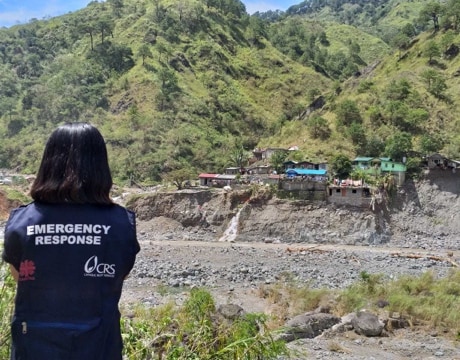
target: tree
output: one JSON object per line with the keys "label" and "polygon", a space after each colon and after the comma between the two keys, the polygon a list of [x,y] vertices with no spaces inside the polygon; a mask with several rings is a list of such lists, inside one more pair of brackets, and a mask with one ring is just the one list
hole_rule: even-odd
{"label": "tree", "polygon": [[385,92],[387,98],[393,100],[404,100],[408,98],[411,93],[412,87],[408,80],[404,78],[403,78],[399,80],[398,81],[394,80],[391,81]]}
{"label": "tree", "polygon": [[274,152],[270,158],[270,164],[273,168],[278,174],[283,172],[284,168],[284,162],[287,158],[288,152],[284,150],[278,150]]}
{"label": "tree", "polygon": [[347,131],[348,135],[352,141],[355,146],[357,147],[357,151],[360,152],[365,148],[367,142],[364,128],[363,128],[362,124],[361,124],[354,122],[348,127]]}
{"label": "tree", "polygon": [[350,58],[346,56],[346,54],[341,51],[333,54],[329,56],[325,64],[328,74],[334,78],[339,79],[344,75],[344,70],[349,66],[352,62]]}
{"label": "tree", "polygon": [[115,26],[115,25],[114,21],[109,17],[108,16],[104,16],[96,21],[95,24],[95,28],[100,32],[101,36],[101,43],[105,43],[104,42],[106,35],[111,35],[113,39],[113,30]]}
{"label": "tree", "polygon": [[435,1],[432,1],[427,4],[424,7],[421,11],[419,15],[419,20],[423,23],[425,23],[432,20],[435,31],[439,30],[439,18],[443,10],[443,9],[440,3]]}
{"label": "tree", "polygon": [[149,46],[146,44],[142,44],[138,51],[138,56],[141,57],[142,57],[142,65],[145,65],[145,58],[152,58],[153,56]]}
{"label": "tree", "polygon": [[247,165],[248,160],[250,156],[248,152],[244,149],[242,145],[238,143],[236,143],[234,149],[231,151],[230,156],[230,161],[235,165],[241,169],[242,168]]}
{"label": "tree", "polygon": [[401,101],[389,101],[386,105],[386,107],[387,115],[391,123],[392,124],[396,127],[400,128],[400,129],[404,128],[405,122],[409,108],[407,104],[405,102]]}
{"label": "tree", "polygon": [[120,17],[122,12],[123,6],[124,8],[123,0],[107,0],[107,1],[112,7],[112,12],[115,17]]}
{"label": "tree", "polygon": [[433,95],[440,98],[444,95],[444,91],[448,88],[447,87],[445,80],[442,74],[432,69],[427,69],[422,72],[421,77],[426,81],[427,85],[427,90]]}
{"label": "tree", "polygon": [[434,40],[429,40],[431,41],[428,41],[424,49],[424,52],[426,56],[428,56],[430,65],[432,62],[433,64],[433,59],[439,57],[441,54],[441,52],[438,45],[437,44]]}
{"label": "tree", "polygon": [[157,50],[159,55],[158,60],[161,61],[161,57],[163,53],[168,53],[168,49],[166,43],[162,41],[157,40],[156,47]]}
{"label": "tree", "polygon": [[401,33],[405,35],[409,38],[411,38],[415,36],[416,34],[416,30],[413,24],[409,23],[406,23],[401,29]]}
{"label": "tree", "polygon": [[266,26],[263,20],[258,17],[252,16],[249,19],[249,23],[247,29],[247,37],[250,42],[254,45],[256,46],[260,43],[261,39],[266,37],[267,35]]}
{"label": "tree", "polygon": [[160,92],[156,98],[158,109],[162,111],[169,109],[171,109],[174,104],[173,100],[179,96],[181,90],[178,84],[178,79],[175,72],[165,67],[164,67],[159,70],[157,75],[160,82]]}
{"label": "tree", "polygon": [[161,176],[164,181],[173,183],[177,188],[179,190],[183,189],[184,183],[184,182],[194,178],[196,177],[196,173],[189,168],[186,167],[178,169],[172,170],[161,175]]}
{"label": "tree", "polygon": [[435,134],[425,134],[421,136],[419,146],[420,144],[420,151],[425,154],[429,154],[437,152],[444,146],[443,141],[441,137]]}
{"label": "tree", "polygon": [[445,5],[444,10],[446,20],[447,18],[446,28],[451,28],[456,31],[457,31],[460,24],[460,1],[458,0],[449,0]]}
{"label": "tree", "polygon": [[129,46],[113,44],[109,41],[105,41],[105,42],[97,45],[92,53],[88,54],[88,58],[93,59],[100,64],[110,69],[120,73],[128,70],[134,66],[134,61],[132,58],[133,55],[132,50]]}
{"label": "tree", "polygon": [[317,115],[314,115],[309,118],[307,122],[307,127],[308,125],[310,135],[314,138],[318,138],[322,140],[328,139],[329,138],[331,134],[331,130],[327,122],[327,120],[322,117]]}
{"label": "tree", "polygon": [[441,43],[443,50],[443,51],[447,51],[449,47],[453,44],[454,44],[456,35],[452,29],[449,29],[443,36],[441,39]]}
{"label": "tree", "polygon": [[90,45],[92,52],[94,49],[94,34],[96,30],[96,25],[94,21],[89,20],[85,22],[78,23],[78,26],[79,32],[83,33],[87,33],[90,37]]}
{"label": "tree", "polygon": [[401,32],[399,33],[393,37],[391,41],[392,45],[397,47],[400,50],[399,53],[400,58],[402,54],[402,50],[406,50],[409,46],[410,42],[410,38],[405,34]]}
{"label": "tree", "polygon": [[0,116],[5,115],[3,114],[8,114],[9,119],[11,122],[12,118],[12,115],[15,114],[16,101],[15,98],[9,97],[3,97],[5,98],[0,98]]}
{"label": "tree", "polygon": [[348,126],[355,122],[356,123],[362,123],[362,118],[358,107],[354,101],[350,100],[345,100],[338,105],[335,111],[337,118],[338,125]]}
{"label": "tree", "polygon": [[375,128],[377,128],[383,124],[384,120],[384,118],[382,114],[382,110],[377,106],[375,105],[371,105],[368,110],[367,113],[372,126]]}
{"label": "tree", "polygon": [[359,45],[356,41],[350,41],[349,46],[348,44],[348,49],[350,57],[358,56],[361,51],[361,49]]}
{"label": "tree", "polygon": [[430,115],[428,111],[422,108],[417,108],[415,109],[409,109],[409,110],[406,116],[406,119],[402,127],[402,130],[410,132],[414,132],[420,129],[424,123],[428,120]]}
{"label": "tree", "polygon": [[408,152],[412,150],[412,138],[410,134],[405,132],[396,132],[391,136],[387,139],[387,143],[385,149],[385,154],[391,158],[396,161],[401,161],[405,156],[407,157]]}
{"label": "tree", "polygon": [[372,184],[374,181],[373,176],[367,172],[363,169],[359,168],[354,168],[350,174],[350,177],[354,180],[363,180],[364,183],[368,184]]}
{"label": "tree", "polygon": [[378,157],[383,153],[385,148],[385,144],[381,139],[374,135],[370,137],[367,141],[365,149],[363,150],[363,154],[370,157]]}
{"label": "tree", "polygon": [[178,83],[178,79],[174,71],[171,70],[167,68],[161,68],[158,73],[158,79],[160,80],[161,86],[161,90],[164,95],[169,98],[169,96],[173,93],[178,91],[179,89]]}
{"label": "tree", "polygon": [[352,166],[352,162],[346,155],[342,154],[336,154],[330,161],[331,169],[334,176],[334,177],[338,177],[340,179],[344,179],[348,178],[351,173],[353,168]]}

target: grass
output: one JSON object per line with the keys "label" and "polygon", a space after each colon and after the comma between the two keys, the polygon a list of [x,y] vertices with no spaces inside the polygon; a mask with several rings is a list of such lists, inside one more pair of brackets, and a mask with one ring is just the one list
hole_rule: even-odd
{"label": "grass", "polygon": [[137,307],[129,317],[125,316],[122,321],[123,337],[125,345],[125,353],[129,359],[137,360],[150,359],[253,359],[261,357],[265,359],[276,359],[278,355],[288,353],[284,343],[273,338],[267,326],[267,316],[263,314],[247,314],[231,322],[217,315],[213,297],[206,291],[202,289],[192,289],[188,299],[181,308],[170,304],[155,308]]}
{"label": "grass", "polygon": [[0,269],[0,359],[8,359],[11,344],[10,331],[10,324],[12,315],[15,292],[15,283],[12,277],[9,273],[9,270],[7,266],[1,266]]}
{"label": "grass", "polygon": [[[258,294],[273,304],[273,316],[251,312],[231,321],[222,317],[217,311],[214,300],[208,291],[196,287],[190,291],[188,298],[181,307],[172,303],[155,307],[139,305],[132,308],[122,307],[122,317],[121,326],[124,345],[124,353],[130,360],[163,359],[167,360],[186,359],[275,359],[283,354],[289,356],[285,343],[275,339],[276,330],[288,319],[298,314],[313,310],[320,306],[327,306],[331,312],[339,316],[365,308],[376,313],[383,310],[378,308],[377,303],[383,300],[389,304],[384,310],[399,313],[411,326],[422,325],[426,328],[437,329],[460,341],[460,270],[454,268],[446,277],[438,278],[429,271],[418,277],[403,276],[395,280],[385,280],[382,275],[363,272],[359,281],[344,290],[312,289],[305,285],[300,285],[287,273],[279,283],[261,286]],[[0,359],[7,359],[10,347],[10,334],[9,325],[13,307],[15,285],[4,264],[0,269],[1,278],[0,297]],[[332,342],[331,350],[341,353],[347,350]]]}

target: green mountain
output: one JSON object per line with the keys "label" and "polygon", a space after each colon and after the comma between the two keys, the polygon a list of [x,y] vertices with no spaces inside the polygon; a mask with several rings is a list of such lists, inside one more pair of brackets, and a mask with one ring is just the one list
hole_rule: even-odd
{"label": "green mountain", "polygon": [[[403,156],[436,151],[458,158],[460,153],[459,123],[456,119],[458,99],[458,61],[456,52],[458,39],[454,13],[439,10],[439,25],[424,15],[430,3],[412,0],[412,7],[391,1],[338,1],[340,7],[322,7],[310,12],[293,11],[294,7],[274,18],[263,14],[249,16],[239,0],[109,0],[105,2],[92,1],[85,9],[58,17],[0,30],[0,167],[28,173],[36,172],[45,140],[56,126],[66,121],[88,121],[99,127],[107,140],[112,168],[117,182],[124,183],[129,179],[146,184],[160,181],[164,175],[179,170],[190,173],[222,171],[224,167],[242,165],[254,147],[278,147],[299,146],[296,159],[327,160],[340,152],[350,157],[357,154]],[[341,14],[359,6],[367,9],[353,22],[341,21]],[[372,12],[380,25],[392,29],[384,33],[370,17]]]}

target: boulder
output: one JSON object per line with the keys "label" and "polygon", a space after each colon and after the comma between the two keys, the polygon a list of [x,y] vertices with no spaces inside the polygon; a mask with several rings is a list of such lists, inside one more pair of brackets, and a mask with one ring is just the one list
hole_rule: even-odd
{"label": "boulder", "polygon": [[384,328],[384,324],[379,320],[378,316],[372,313],[365,311],[360,311],[351,319],[351,323],[356,333],[369,337],[380,336]]}
{"label": "boulder", "polygon": [[313,312],[296,316],[286,323],[282,333],[279,338],[287,342],[303,338],[314,338],[322,334],[326,330],[330,328],[334,325],[340,322],[340,318],[331,314],[325,313],[319,313]]}

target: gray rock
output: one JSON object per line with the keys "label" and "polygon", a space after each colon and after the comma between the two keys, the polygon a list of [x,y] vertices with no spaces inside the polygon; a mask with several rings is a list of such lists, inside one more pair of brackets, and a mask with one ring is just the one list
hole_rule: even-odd
{"label": "gray rock", "polygon": [[218,307],[217,312],[225,318],[230,320],[234,320],[240,317],[245,314],[245,313],[244,309],[240,306],[236,304],[223,304]]}
{"label": "gray rock", "polygon": [[287,322],[279,338],[287,342],[303,338],[313,338],[323,333],[327,329],[340,322],[340,318],[330,314],[324,313],[306,313],[295,317]]}
{"label": "gray rock", "polygon": [[361,311],[356,314],[356,316],[352,318],[351,322],[356,333],[366,336],[370,337],[375,336],[380,336],[384,328],[384,324],[379,320],[378,316],[369,312],[365,311]]}

